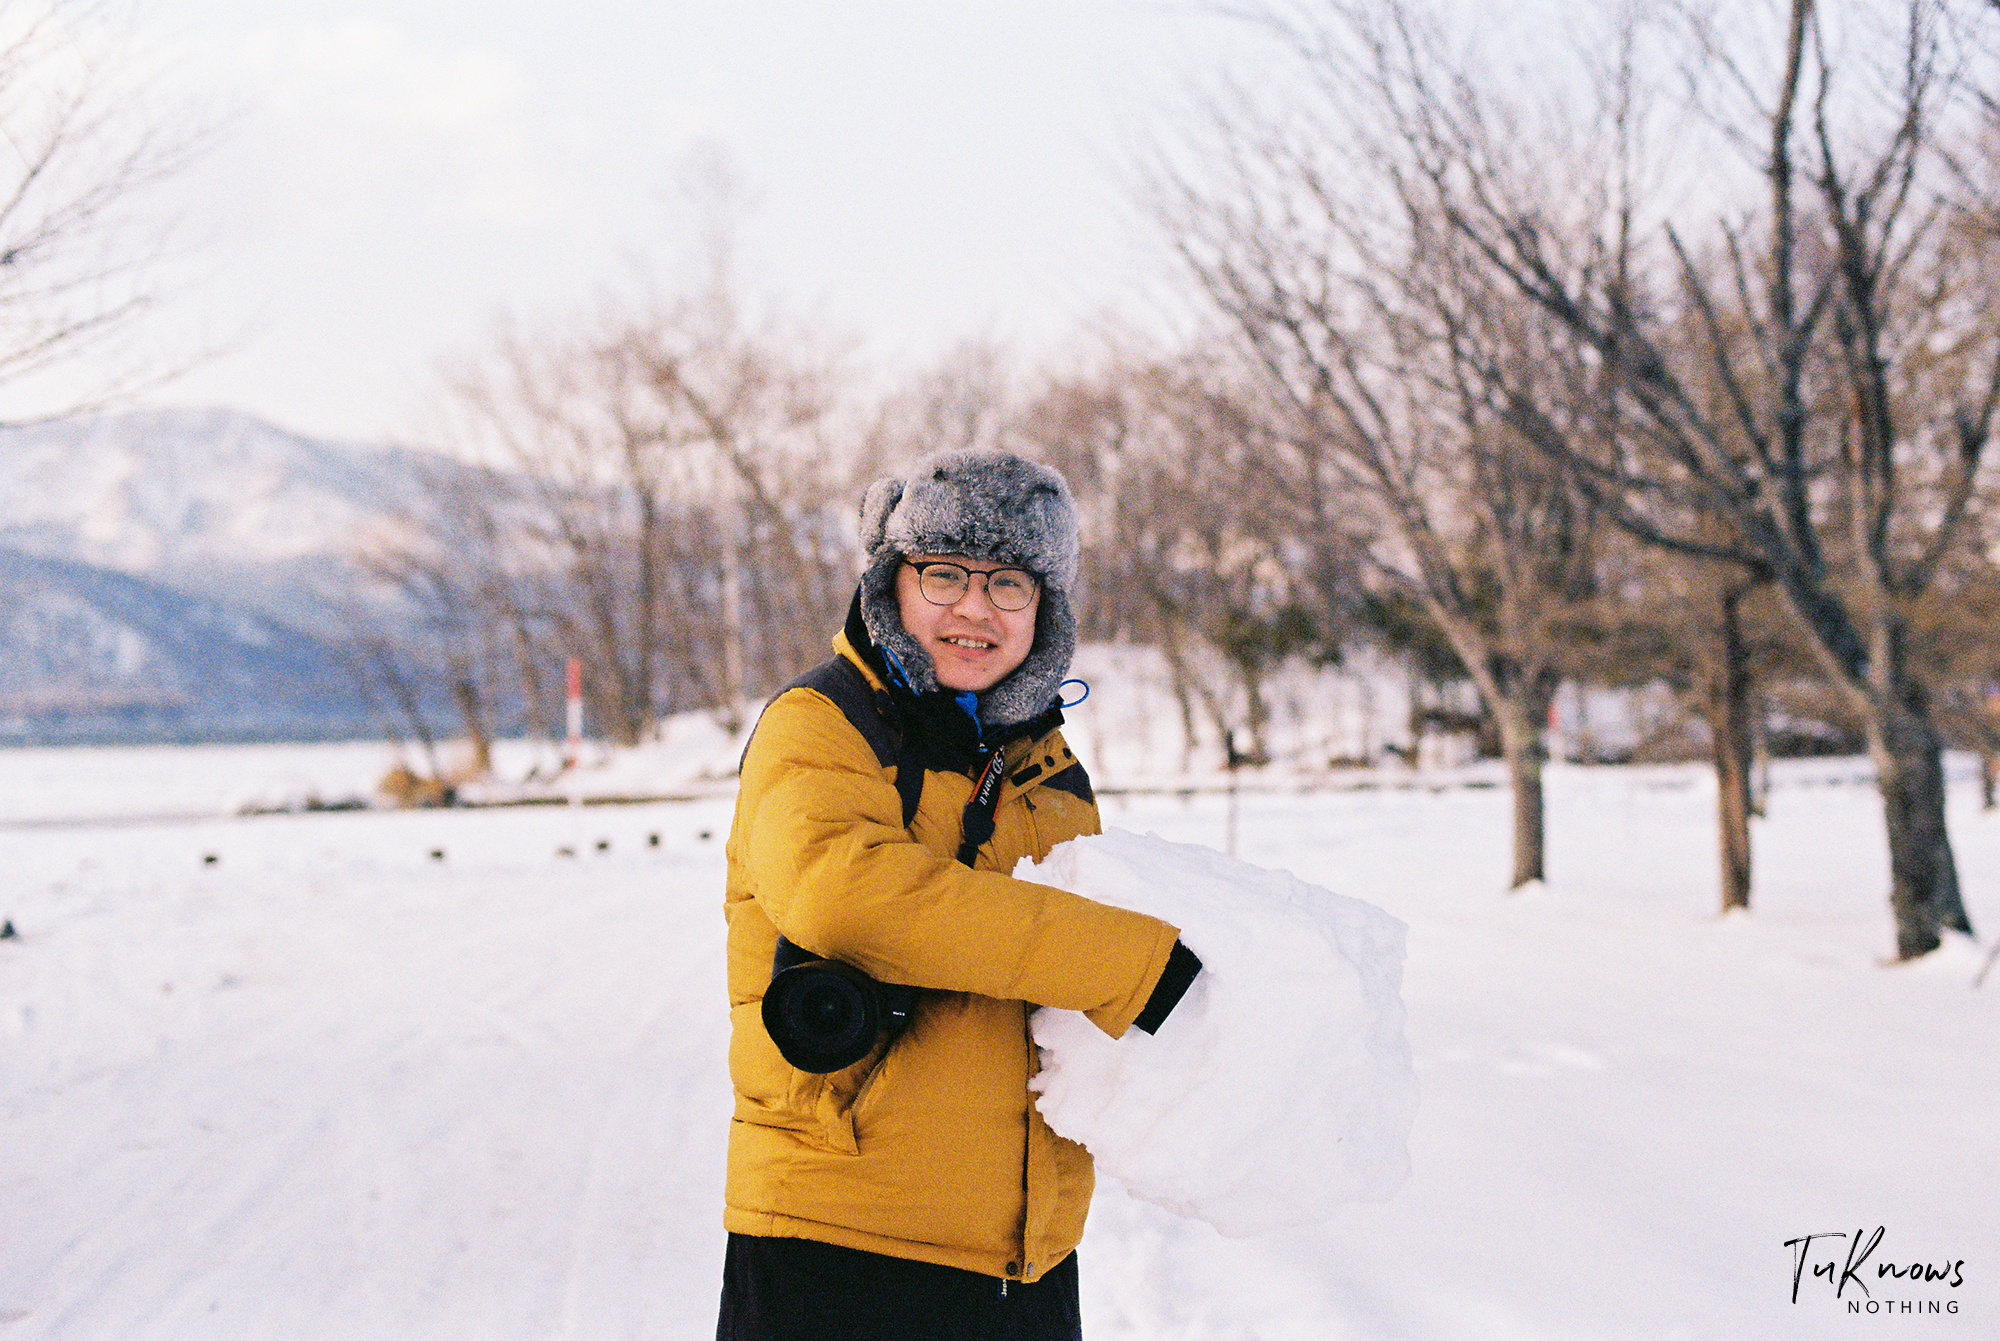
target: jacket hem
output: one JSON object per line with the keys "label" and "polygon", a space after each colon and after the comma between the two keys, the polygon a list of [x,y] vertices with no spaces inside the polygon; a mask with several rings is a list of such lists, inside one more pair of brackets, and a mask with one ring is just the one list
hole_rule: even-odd
{"label": "jacket hem", "polygon": [[1060,1253],[1050,1253],[1051,1261],[1032,1263],[1032,1274],[1022,1269],[1023,1264],[988,1251],[901,1239],[770,1212],[747,1211],[733,1206],[725,1208],[724,1230],[756,1237],[801,1238],[874,1253],[970,1271],[995,1278],[1032,1284],[1073,1250],[1074,1245]]}

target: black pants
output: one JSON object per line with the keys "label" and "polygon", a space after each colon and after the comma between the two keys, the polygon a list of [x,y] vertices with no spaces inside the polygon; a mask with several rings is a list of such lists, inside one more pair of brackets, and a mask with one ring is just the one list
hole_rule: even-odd
{"label": "black pants", "polygon": [[718,1341],[1081,1341],[1077,1261],[1074,1253],[1032,1284],[1006,1282],[973,1272],[804,1240],[730,1234],[726,1251]]}

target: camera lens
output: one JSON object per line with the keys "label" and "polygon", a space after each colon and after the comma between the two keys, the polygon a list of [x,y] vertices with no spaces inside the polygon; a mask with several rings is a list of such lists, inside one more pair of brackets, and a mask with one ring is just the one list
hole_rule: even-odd
{"label": "camera lens", "polygon": [[761,1009],[766,1029],[787,1061],[799,1070],[820,1073],[843,1069],[866,1056],[884,1022],[875,984],[850,966],[831,961],[817,960],[792,966],[774,975],[766,991]]}
{"label": "camera lens", "polygon": [[792,1005],[787,1021],[815,1039],[835,1040],[856,1034],[860,1026],[856,995],[841,979],[823,974],[832,981],[816,981],[799,993]]}

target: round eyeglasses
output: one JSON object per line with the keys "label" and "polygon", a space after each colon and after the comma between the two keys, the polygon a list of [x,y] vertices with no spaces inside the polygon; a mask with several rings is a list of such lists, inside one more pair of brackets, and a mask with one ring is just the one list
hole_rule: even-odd
{"label": "round eyeglasses", "polygon": [[948,607],[958,604],[967,594],[972,576],[984,577],[987,599],[996,609],[1013,612],[1024,610],[1032,603],[1040,584],[1033,574],[1024,569],[1005,567],[988,571],[970,570],[959,564],[941,561],[917,562],[905,560],[917,573],[919,591],[926,600],[935,605]]}

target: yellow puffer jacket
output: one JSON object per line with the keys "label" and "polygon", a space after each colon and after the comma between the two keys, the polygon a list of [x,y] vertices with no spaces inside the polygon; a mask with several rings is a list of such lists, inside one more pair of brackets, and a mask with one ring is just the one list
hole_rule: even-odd
{"label": "yellow puffer jacket", "polygon": [[[1087,780],[1058,731],[1010,744],[994,834],[970,869],[954,859],[973,776],[928,770],[913,823],[904,826],[894,748],[887,748],[870,700],[881,684],[843,636],[834,645],[852,669],[831,665],[770,703],[746,752],[727,857],[728,968],[735,1109],[729,1142],[726,1228],[749,1235],[799,1237],[1030,1282],[1065,1258],[1080,1240],[1094,1181],[1088,1152],[1046,1128],[1027,1088],[1036,1063],[1026,1018],[1034,1004],[1081,1010],[1114,1038],[1133,1024],[1166,965],[1177,934],[1169,924],[1006,875],[1022,856],[1043,857],[1056,843],[1101,829]],[[848,1069],[823,1076],[792,1070],[764,1030],[760,1006],[779,932],[806,950],[848,962],[880,980],[926,987],[907,1030]]]}

